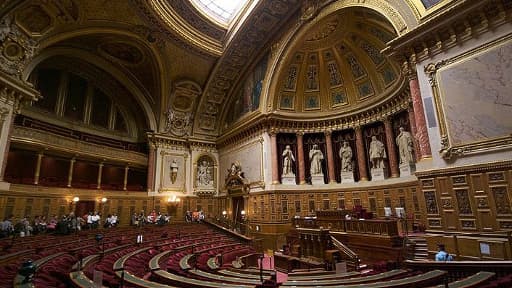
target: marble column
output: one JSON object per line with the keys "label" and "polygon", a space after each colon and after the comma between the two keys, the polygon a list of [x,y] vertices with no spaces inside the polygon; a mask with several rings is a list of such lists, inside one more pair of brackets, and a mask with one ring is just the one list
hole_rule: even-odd
{"label": "marble column", "polygon": [[69,169],[68,174],[68,178],[67,187],[71,187],[72,180],[73,178],[73,174],[74,164],[76,160],[75,158],[72,158],[70,161]]}
{"label": "marble column", "polygon": [[102,172],[104,164],[100,162],[98,172],[97,185],[97,189],[101,189]]}
{"label": "marble column", "polygon": [[[420,159],[431,158],[431,149],[428,136],[426,120],[425,118],[423,104],[419,86],[419,82],[417,76],[416,71],[411,69],[408,74],[409,78],[409,86],[413,105],[414,115],[417,132],[414,136],[418,139],[419,147],[419,154],[421,154]],[[411,64],[412,67],[415,64]]]}
{"label": "marble column", "polygon": [[360,127],[356,127],[355,130],[356,141],[357,159],[358,166],[360,178],[359,181],[368,181],[367,167],[366,152],[363,141],[363,137],[362,128]]}
{"label": "marble column", "polygon": [[38,155],[35,172],[34,179],[34,185],[38,185],[40,176],[40,170],[43,156],[44,156],[43,152],[39,152]]}
{"label": "marble column", "polygon": [[386,148],[387,146],[389,164],[391,172],[391,178],[395,178],[399,177],[399,172],[396,147],[394,136],[393,132],[391,119],[388,117],[386,118],[385,118],[383,122],[384,122],[386,137]]}
{"label": "marble column", "polygon": [[275,132],[271,132],[269,133],[271,145],[271,157],[272,177],[272,184],[279,184],[279,178],[278,163],[279,155],[277,147],[277,136]]}
{"label": "marble column", "polygon": [[148,159],[147,186],[147,191],[149,192],[153,192],[154,190],[154,183],[155,161],[156,147],[155,147],[151,144],[150,143]]}
{"label": "marble column", "polygon": [[299,172],[299,184],[301,185],[306,184],[305,177],[305,163],[304,156],[303,133],[297,133],[297,146]]}
{"label": "marble column", "polygon": [[327,149],[327,159],[328,169],[329,183],[336,183],[335,171],[334,158],[333,148],[332,141],[332,132],[328,131],[329,132],[325,132],[325,136]]}
{"label": "marble column", "polygon": [[128,175],[129,167],[127,164],[125,167],[124,177],[123,184],[123,190],[127,190],[127,185]]}
{"label": "marble column", "polygon": [[[417,135],[417,130],[415,120],[414,109],[410,105],[407,110],[408,111],[408,115],[410,126],[410,131],[412,135]],[[414,149],[414,153],[416,161],[419,161],[421,158],[419,144],[417,137],[412,137],[413,139]]]}

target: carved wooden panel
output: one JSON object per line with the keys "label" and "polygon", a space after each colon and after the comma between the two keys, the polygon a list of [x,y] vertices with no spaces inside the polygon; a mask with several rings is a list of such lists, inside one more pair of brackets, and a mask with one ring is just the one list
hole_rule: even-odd
{"label": "carved wooden panel", "polygon": [[437,181],[438,181],[438,191],[440,191],[441,195],[448,195],[450,190],[449,183],[449,178],[447,177],[439,177]]}
{"label": "carved wooden panel", "polygon": [[476,193],[484,192],[482,176],[481,174],[472,174],[470,177],[473,189],[475,192]]}
{"label": "carved wooden panel", "polygon": [[423,179],[421,182],[423,187],[425,188],[430,187],[434,187],[434,179]]}
{"label": "carved wooden panel", "polygon": [[462,230],[476,230],[476,224],[474,219],[461,219],[460,222]]}
{"label": "carved wooden panel", "polygon": [[492,214],[490,210],[486,210],[488,211],[480,211],[478,212],[479,216],[478,217],[480,221],[480,226],[482,230],[487,231],[491,231],[495,229],[497,225],[496,224],[496,220],[495,218]]}
{"label": "carved wooden panel", "polygon": [[451,177],[453,185],[460,185],[467,184],[466,181],[466,177],[465,175],[461,175],[459,176],[455,176]]}
{"label": "carved wooden panel", "polygon": [[493,186],[495,187],[491,187],[491,194],[494,196],[496,211],[497,214],[511,214],[512,212],[509,198],[507,188],[506,186]]}
{"label": "carved wooden panel", "polygon": [[453,206],[452,197],[441,197],[441,205],[444,210],[453,210],[454,207]]}
{"label": "carved wooden panel", "polygon": [[435,194],[435,191],[428,191],[424,192],[425,203],[426,203],[427,214],[438,214],[438,209],[437,202]]}
{"label": "carved wooden panel", "polygon": [[456,189],[455,192],[459,214],[472,214],[471,202],[469,198],[468,191],[467,189]]}
{"label": "carved wooden panel", "polygon": [[493,173],[488,173],[488,178],[489,182],[500,182],[505,180],[505,176],[504,172],[491,172]]}
{"label": "carved wooden panel", "polygon": [[441,218],[429,218],[428,221],[428,227],[431,229],[442,228],[442,223]]}
{"label": "carved wooden panel", "polygon": [[453,210],[449,211],[445,210],[444,213],[445,225],[447,230],[457,230],[458,226],[458,218],[455,211]]}

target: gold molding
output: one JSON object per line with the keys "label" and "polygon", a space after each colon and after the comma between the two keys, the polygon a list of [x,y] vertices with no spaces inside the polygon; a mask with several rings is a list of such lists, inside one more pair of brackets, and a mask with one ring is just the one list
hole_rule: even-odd
{"label": "gold molding", "polygon": [[52,134],[38,130],[17,126],[13,127],[11,140],[14,143],[27,144],[34,147],[49,147],[53,150],[73,154],[83,155],[95,157],[99,159],[108,159],[117,162],[126,163],[130,163],[135,166],[146,167],[148,159],[146,155],[141,153],[130,151],[99,145]]}
{"label": "gold molding", "polygon": [[441,148],[439,152],[442,158],[446,160],[450,160],[464,155],[506,148],[512,148],[512,134],[502,136],[484,140],[475,141],[454,145],[451,140],[450,133],[445,114],[443,98],[439,85],[440,71],[456,65],[468,60],[469,57],[486,52],[508,42],[512,39],[512,32],[504,37],[487,43],[476,48],[455,56],[451,58],[434,63],[429,63],[424,67],[424,71],[427,75],[430,83],[435,104],[436,112],[439,123],[439,129],[441,141]]}
{"label": "gold molding", "polygon": [[[497,27],[510,22],[509,16],[511,8],[503,4],[503,0],[490,0],[472,1],[466,0],[446,2],[443,1],[437,4],[441,9],[435,9],[435,11],[424,16],[421,23],[406,33],[388,42],[387,46],[382,53],[402,60],[411,58],[413,62],[419,62],[432,57],[473,38],[477,38],[484,33],[494,30]],[[494,5],[494,9],[488,9],[488,5]],[[418,0],[405,0],[410,1],[418,2]]]}
{"label": "gold molding", "polygon": [[[188,163],[188,155],[186,152],[182,153],[175,151],[161,151],[160,155],[161,155],[160,183],[157,193],[161,194],[169,192],[178,192],[186,195],[187,172]],[[183,183],[180,190],[175,187],[163,187],[164,183],[163,178],[164,180],[164,171],[166,170],[164,166],[165,161],[164,160],[166,156],[173,156],[183,158],[184,161],[183,166],[184,175],[183,173]]]}
{"label": "gold molding", "polygon": [[[437,168],[432,170],[418,171],[417,170],[415,174],[418,179],[423,180],[422,178],[427,178],[433,181],[432,177],[443,176],[458,174],[475,173],[486,172],[492,170],[501,170],[512,169],[512,160],[508,160],[506,161],[499,161],[480,164],[474,164],[455,167],[445,168]],[[433,187],[432,185],[428,187]]]}

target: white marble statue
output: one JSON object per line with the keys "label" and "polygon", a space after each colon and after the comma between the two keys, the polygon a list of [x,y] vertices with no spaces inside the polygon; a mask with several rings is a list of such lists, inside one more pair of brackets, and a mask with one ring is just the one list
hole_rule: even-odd
{"label": "white marble statue", "polygon": [[352,161],[353,153],[351,148],[348,142],[344,141],[342,146],[339,151],[339,155],[341,160],[341,171],[344,172],[352,171],[353,170],[352,165]]}
{"label": "white marble statue", "polygon": [[285,176],[295,176],[292,169],[293,165],[293,162],[295,162],[295,159],[292,151],[290,145],[286,145],[284,150],[282,154],[283,160],[283,170],[282,175]]}
{"label": "white marble statue", "polygon": [[398,147],[400,159],[400,164],[407,164],[414,163],[414,159],[413,154],[414,147],[413,140],[411,134],[402,127],[399,128],[400,132],[399,134],[396,138],[396,144]]}
{"label": "white marble statue", "polygon": [[196,182],[197,186],[207,186],[211,185],[211,183],[212,179],[210,166],[208,162],[209,161],[203,160],[197,169],[197,177]]}
{"label": "white marble statue", "polygon": [[374,169],[379,168],[384,168],[384,161],[387,157],[387,155],[385,149],[384,144],[375,137],[377,136],[372,136],[372,141],[370,142],[369,155],[371,161],[372,167],[370,168]]}
{"label": "white marble statue", "polygon": [[311,175],[321,175],[323,174],[322,167],[322,161],[324,158],[322,151],[318,149],[318,145],[314,144],[312,148],[309,152],[310,168]]}
{"label": "white marble statue", "polygon": [[173,159],[170,165],[170,175],[171,183],[173,184],[175,183],[177,179],[178,171],[179,167],[176,160],[174,159]]}

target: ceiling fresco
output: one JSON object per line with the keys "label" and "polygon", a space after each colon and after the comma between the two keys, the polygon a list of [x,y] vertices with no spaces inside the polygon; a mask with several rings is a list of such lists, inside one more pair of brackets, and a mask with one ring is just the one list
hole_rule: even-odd
{"label": "ceiling fresco", "polygon": [[[319,1],[289,0],[248,1],[229,25],[221,25],[198,9],[198,5],[186,0],[96,0],[86,1],[64,0],[56,1],[15,0],[0,2],[0,36],[5,40],[0,55],[3,65],[9,73],[25,79],[46,59],[68,63],[70,55],[109,74],[129,92],[125,96],[136,98],[126,103],[135,103],[145,118],[145,130],[163,133],[168,130],[168,111],[174,111],[188,121],[180,133],[168,136],[186,135],[193,138],[214,141],[223,133],[256,116],[285,115],[289,118],[322,117],[333,113],[349,113],[370,106],[387,97],[402,77],[398,65],[379,52],[386,47],[386,43],[415,25],[415,13],[408,1],[395,6],[386,1],[324,0]],[[193,83],[192,94],[177,92],[183,83]],[[246,106],[238,106],[242,98]]]}

